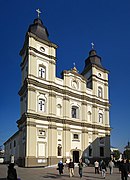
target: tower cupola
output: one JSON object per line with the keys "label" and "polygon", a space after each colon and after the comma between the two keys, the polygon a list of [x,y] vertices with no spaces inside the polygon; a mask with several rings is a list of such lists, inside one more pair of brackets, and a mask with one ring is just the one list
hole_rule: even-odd
{"label": "tower cupola", "polygon": [[42,20],[40,18],[36,18],[36,20],[35,18],[33,24],[30,25],[28,29],[28,32],[30,32],[37,36],[39,38],[43,40],[49,41],[48,37],[49,35],[49,34],[46,27],[44,26]]}

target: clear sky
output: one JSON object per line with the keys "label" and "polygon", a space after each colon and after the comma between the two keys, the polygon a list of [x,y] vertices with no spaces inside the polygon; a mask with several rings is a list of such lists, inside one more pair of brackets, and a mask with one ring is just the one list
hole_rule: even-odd
{"label": "clear sky", "polygon": [[0,0],[0,78],[0,124],[0,145],[8,139],[11,135],[17,131],[17,126],[16,122],[20,117],[20,99],[18,94],[21,84],[21,76],[20,67],[21,57],[19,56],[19,52],[22,48],[25,36],[29,26],[37,16],[36,9],[39,8],[42,12],[40,16],[49,33],[49,39],[53,42],[58,45],[57,54],[57,76],[59,77],[62,70],[72,69],[74,61],[80,73],[84,68],[85,60],[88,56],[88,54],[91,49],[91,42],[95,42],[95,48],[98,55],[102,57],[102,63],[104,67],[110,71],[109,78],[109,91],[111,107],[110,110],[110,119],[112,131],[111,132],[111,145],[118,148],[122,151],[124,147],[130,139],[130,0],[50,0]]}

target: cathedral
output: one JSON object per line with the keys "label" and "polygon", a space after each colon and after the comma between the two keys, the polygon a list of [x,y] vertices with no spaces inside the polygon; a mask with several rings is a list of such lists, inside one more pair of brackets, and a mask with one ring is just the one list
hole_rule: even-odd
{"label": "cathedral", "polygon": [[56,55],[57,45],[53,43],[49,40],[49,35],[47,30],[39,16],[37,17],[29,27],[25,36],[25,40],[22,48],[20,52],[21,60],[21,65],[20,63],[22,81],[21,82],[21,86],[19,91],[20,101],[20,117],[17,121],[18,131],[13,135],[4,143],[5,149],[5,162],[10,162],[12,157],[14,158],[14,162],[20,166],[27,167],[45,166],[57,164],[59,160],[65,161],[69,161],[70,157],[76,164],[81,157],[85,163],[88,160],[93,163],[97,159],[110,159],[110,130],[111,132],[109,117],[109,111],[110,107],[109,98],[109,88],[108,77],[109,71],[102,66],[101,57],[97,53],[93,46],[89,53],[85,61],[85,65],[81,73],[78,72],[76,66],[69,70],[63,70],[61,78],[56,77],[56,65],[57,59]]}

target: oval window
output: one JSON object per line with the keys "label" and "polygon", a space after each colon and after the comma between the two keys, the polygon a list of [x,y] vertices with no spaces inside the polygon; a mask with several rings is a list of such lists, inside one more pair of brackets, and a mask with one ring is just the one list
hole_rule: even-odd
{"label": "oval window", "polygon": [[43,53],[45,50],[45,48],[44,47],[40,47],[40,49]]}

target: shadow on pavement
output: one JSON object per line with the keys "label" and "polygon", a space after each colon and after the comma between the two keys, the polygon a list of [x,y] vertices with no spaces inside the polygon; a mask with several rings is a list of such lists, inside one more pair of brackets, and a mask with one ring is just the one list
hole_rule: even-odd
{"label": "shadow on pavement", "polygon": [[[44,178],[49,179],[47,178],[58,179],[69,179],[69,173],[68,175],[66,174],[59,175],[59,174],[48,173],[44,176],[41,176]],[[71,178],[79,179],[79,176],[75,176]]]}
{"label": "shadow on pavement", "polygon": [[41,177],[46,178],[59,179],[61,179],[61,177],[68,177],[70,176],[65,174],[61,175],[52,173],[47,173],[47,175]]}
{"label": "shadow on pavement", "polygon": [[82,176],[85,177],[88,179],[86,180],[91,180],[89,179],[88,178],[97,179],[102,179],[102,177],[97,177],[89,175],[90,176]]}
{"label": "shadow on pavement", "polygon": [[0,178],[0,180],[8,180],[5,178]]}

